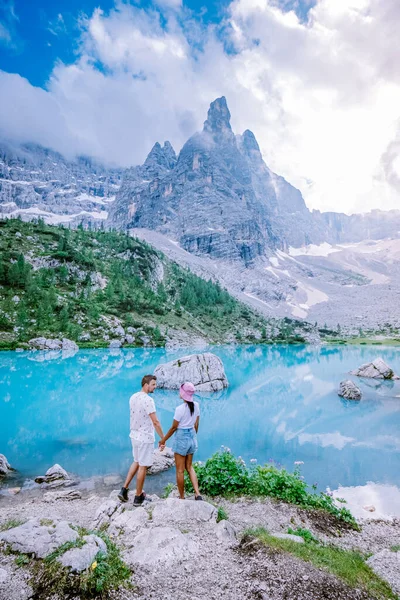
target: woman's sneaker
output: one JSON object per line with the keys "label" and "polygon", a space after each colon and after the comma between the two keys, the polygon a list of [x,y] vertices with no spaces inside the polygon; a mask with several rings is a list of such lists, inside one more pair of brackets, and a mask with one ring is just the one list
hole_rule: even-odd
{"label": "woman's sneaker", "polygon": [[118,495],[118,499],[122,502],[128,502],[128,489],[124,487],[122,487],[120,492]]}
{"label": "woman's sneaker", "polygon": [[203,499],[201,495],[197,495],[199,496],[195,496],[195,501],[203,501]]}
{"label": "woman's sneaker", "polygon": [[133,506],[141,506],[145,500],[149,502],[153,501],[149,498],[147,498],[146,493],[142,492],[143,493],[139,496],[135,496],[133,504]]}

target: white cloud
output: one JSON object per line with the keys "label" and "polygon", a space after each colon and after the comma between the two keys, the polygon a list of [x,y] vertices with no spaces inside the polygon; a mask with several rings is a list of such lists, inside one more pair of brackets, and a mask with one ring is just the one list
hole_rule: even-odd
{"label": "white cloud", "polygon": [[[121,2],[107,15],[98,8],[84,24],[80,54],[73,65],[56,64],[46,90],[35,88],[18,76],[1,73],[0,130],[9,137],[34,140],[70,154],[84,153],[125,166],[140,162],[156,140],[170,139],[177,150],[192,132],[201,127],[210,101],[221,94],[226,94],[232,115],[232,125],[238,133],[249,127],[255,132],[268,165],[301,189],[309,206],[325,210],[362,211],[375,207],[388,208],[399,207],[400,178],[398,157],[400,152],[400,71],[394,50],[400,23],[400,7],[395,0],[320,0],[310,12],[308,22],[300,22],[294,11],[283,12],[273,0],[233,0],[223,29],[198,23],[174,0],[159,0],[160,10],[165,10],[163,23],[157,9],[144,10]],[[228,54],[227,47],[236,49]]]}

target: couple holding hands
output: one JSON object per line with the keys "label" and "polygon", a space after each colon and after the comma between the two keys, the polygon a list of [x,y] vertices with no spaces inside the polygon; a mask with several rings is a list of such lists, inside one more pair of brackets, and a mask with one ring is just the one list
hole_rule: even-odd
{"label": "couple holding hands", "polygon": [[132,395],[130,399],[130,435],[133,452],[133,462],[118,497],[123,502],[128,502],[128,487],[136,474],[136,491],[133,506],[141,506],[146,498],[143,488],[148,467],[153,464],[154,452],[155,430],[160,438],[159,449],[163,450],[168,439],[174,434],[172,447],[175,457],[177,485],[180,499],[184,499],[184,472],[187,471],[195,491],[195,500],[202,500],[199,490],[197,477],[192,465],[193,455],[197,449],[197,435],[200,413],[198,403],[193,400],[195,389],[194,385],[189,382],[183,383],[180,388],[180,397],[183,403],[176,408],[172,425],[165,436],[157,416],[154,401],[151,397],[157,385],[157,378],[153,375],[145,375],[142,380],[142,390]]}

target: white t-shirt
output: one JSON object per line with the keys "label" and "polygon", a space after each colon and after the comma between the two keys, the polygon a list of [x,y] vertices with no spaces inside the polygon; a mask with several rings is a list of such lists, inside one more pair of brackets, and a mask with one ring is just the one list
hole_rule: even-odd
{"label": "white t-shirt", "polygon": [[155,441],[154,427],[149,415],[156,412],[154,401],[149,395],[141,391],[132,395],[130,399],[130,436],[135,442],[142,443],[150,443]]}
{"label": "white t-shirt", "polygon": [[178,406],[175,411],[174,416],[174,420],[179,422],[178,428],[193,428],[197,418],[200,414],[199,405],[197,402],[194,402],[194,412],[191,416],[189,405],[185,402],[184,402]]}

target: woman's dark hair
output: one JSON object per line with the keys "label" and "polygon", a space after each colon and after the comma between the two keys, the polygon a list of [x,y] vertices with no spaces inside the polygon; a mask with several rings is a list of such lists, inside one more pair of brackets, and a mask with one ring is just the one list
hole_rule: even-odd
{"label": "woman's dark hair", "polygon": [[186,403],[189,407],[191,415],[193,415],[194,411],[194,402],[192,401],[186,401]]}
{"label": "woman's dark hair", "polygon": [[151,384],[149,383],[153,380],[157,380],[157,377],[154,375],[145,375],[142,379],[141,386],[142,384],[142,387],[147,384]]}

